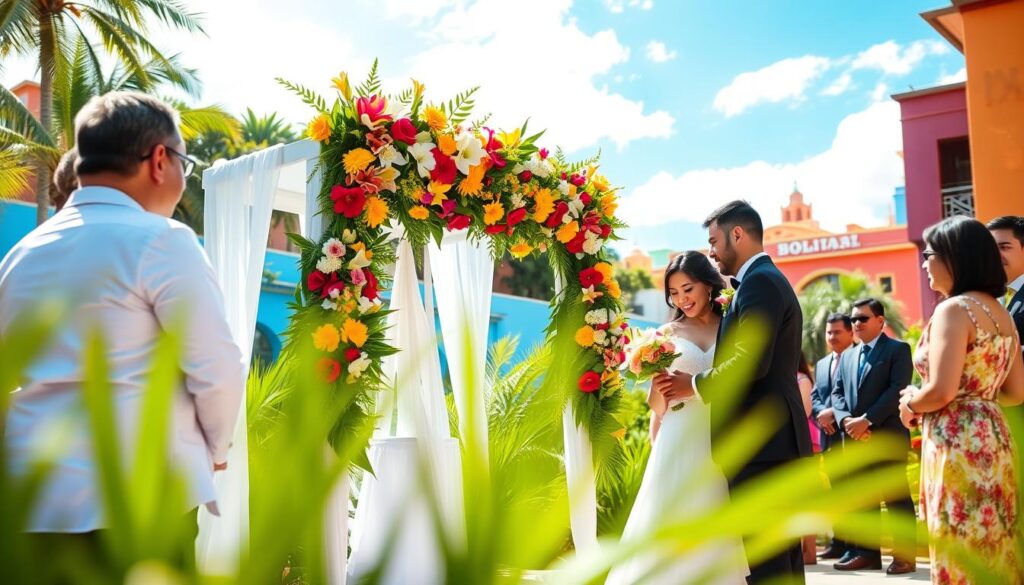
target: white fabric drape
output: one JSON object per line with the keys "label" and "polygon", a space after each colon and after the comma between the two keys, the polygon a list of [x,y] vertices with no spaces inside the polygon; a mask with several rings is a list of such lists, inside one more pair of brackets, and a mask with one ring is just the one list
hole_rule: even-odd
{"label": "white fabric drape", "polygon": [[470,241],[463,235],[458,238],[444,239],[440,246],[428,245],[433,284],[437,297],[437,305],[458,417],[460,434],[463,442],[467,441],[471,430],[486,464],[488,439],[485,381],[488,336],[490,321],[494,262],[488,249]]}
{"label": "white fabric drape", "polygon": [[[566,472],[570,519],[570,528],[576,551],[582,554],[588,554],[597,550],[599,546],[597,539],[597,518],[596,477],[593,463],[592,446],[589,436],[585,429],[576,424],[571,399],[563,410],[563,429],[564,457]],[[555,272],[555,296],[561,295],[564,285],[561,275]]]}
{"label": "white fabric drape", "polygon": [[[461,456],[458,442],[451,437],[432,315],[428,315],[420,298],[411,245],[404,239],[399,244],[388,324],[389,343],[401,351],[385,359],[384,372],[394,383],[394,390],[380,392],[376,412],[382,416],[368,453],[374,474],[364,474],[352,532],[352,553],[349,565],[349,576],[356,580],[377,567],[386,552],[390,555],[381,582],[387,584],[417,583],[427,585],[445,582],[444,565],[432,518],[435,503],[448,538],[457,545],[465,541],[462,517]],[[429,491],[438,499],[431,503]],[[397,420],[392,423],[392,412],[397,413]]]}
{"label": "white fabric drape", "polygon": [[[204,220],[204,245],[226,299],[226,314],[233,335],[247,365],[251,355],[271,214],[281,166],[283,147],[277,146],[249,155],[206,171],[203,178],[205,193]],[[246,407],[243,401],[228,458],[228,469],[215,475],[220,517],[213,516],[202,507],[199,512],[199,533],[196,543],[197,562],[202,571],[209,574],[233,574],[247,543],[249,530],[248,501],[249,487],[246,418]]]}

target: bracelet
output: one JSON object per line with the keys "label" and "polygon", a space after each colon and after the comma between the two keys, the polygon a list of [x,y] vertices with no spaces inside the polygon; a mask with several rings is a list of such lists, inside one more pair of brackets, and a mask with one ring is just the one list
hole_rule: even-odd
{"label": "bracelet", "polygon": [[910,404],[910,400],[912,400],[914,396],[912,395],[911,399],[906,402],[906,406],[909,412],[916,415],[921,414],[914,410]]}

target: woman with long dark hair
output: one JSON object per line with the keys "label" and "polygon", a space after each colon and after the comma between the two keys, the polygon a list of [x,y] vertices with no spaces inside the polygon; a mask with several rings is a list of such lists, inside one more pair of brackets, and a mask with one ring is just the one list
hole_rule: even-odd
{"label": "woman with long dark hair", "polygon": [[[724,475],[711,458],[710,419],[707,407],[697,397],[683,404],[666,402],[657,388],[667,380],[668,375],[660,374],[653,381],[648,401],[653,411],[651,432],[654,443],[642,483],[622,537],[625,542],[644,539],[661,527],[673,522],[683,522],[727,501],[728,489]],[[680,355],[668,370],[694,374],[712,366],[718,326],[724,308],[715,300],[723,293],[724,281],[710,260],[700,252],[690,251],[673,258],[666,270],[664,283],[666,303],[674,309],[673,319],[661,329],[673,340]],[[718,585],[743,585],[749,572],[740,539],[724,539],[707,543],[695,550],[682,554],[669,547],[654,547],[634,556],[612,570],[607,584],[648,583],[670,585],[700,579],[713,569],[715,577],[708,582]]]}
{"label": "woman with long dark hair", "polygon": [[[1005,277],[996,243],[984,224],[961,215],[938,223],[925,231],[924,265],[931,288],[944,297],[923,332],[915,356],[915,366],[924,380],[921,388],[908,387],[901,396],[900,417],[908,427],[923,421],[921,467],[921,508],[930,536],[931,573],[933,583],[1022,583],[1024,572],[1018,541],[1020,514],[1018,506],[1019,473],[1013,439],[999,403],[1010,405],[1024,402],[1024,372],[1019,343],[1012,319],[998,300],[1006,291]],[[971,569],[978,565],[991,572],[985,578]]]}

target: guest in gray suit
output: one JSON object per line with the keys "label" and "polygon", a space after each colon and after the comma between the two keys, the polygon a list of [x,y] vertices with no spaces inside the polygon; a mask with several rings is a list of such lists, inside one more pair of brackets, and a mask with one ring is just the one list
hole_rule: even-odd
{"label": "guest in gray suit", "polygon": [[[885,326],[884,307],[879,301],[870,298],[855,302],[851,317],[859,343],[843,354],[832,391],[832,401],[836,425],[844,434],[844,440],[870,441],[875,434],[897,437],[899,444],[897,451],[890,453],[892,462],[906,464],[910,445],[909,432],[899,419],[899,404],[900,392],[911,383],[913,366],[910,346],[906,343],[892,339],[883,332]],[[876,546],[851,546],[842,559],[834,565],[837,570],[881,570],[881,550]],[[916,543],[894,541],[894,560],[887,569],[888,575],[915,572]],[[914,509],[908,483],[900,497],[886,500],[887,509],[891,512],[901,512],[913,517]]]}
{"label": "guest in gray suit", "polygon": [[[812,415],[820,429],[822,452],[829,453],[833,447],[842,448],[842,433],[839,433],[832,405],[831,392],[842,355],[854,342],[852,322],[849,316],[843,313],[836,312],[829,315],[826,321],[826,342],[831,352],[817,362],[815,367],[814,388],[811,396],[812,404]],[[834,536],[831,543],[820,555],[822,559],[837,559],[842,557],[847,549],[847,543]],[[825,470],[828,475],[830,457],[826,456]]]}

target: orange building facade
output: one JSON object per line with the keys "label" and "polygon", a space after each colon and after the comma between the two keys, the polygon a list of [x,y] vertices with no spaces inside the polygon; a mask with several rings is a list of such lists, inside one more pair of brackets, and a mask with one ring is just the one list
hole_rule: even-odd
{"label": "orange building facade", "polygon": [[[789,204],[782,208],[783,223],[765,228],[764,240],[765,250],[788,279],[798,294],[821,282],[837,283],[840,275],[861,274],[893,296],[901,305],[904,321],[909,324],[920,322],[923,316],[920,256],[918,247],[909,240],[907,226],[891,220],[886,227],[866,228],[850,224],[841,234],[822,229],[814,218],[812,206],[805,202],[802,192],[795,190],[789,195]],[[656,283],[662,282],[667,264],[679,251],[655,250],[648,253],[637,250],[622,260],[626,268],[641,267],[651,271]]]}

